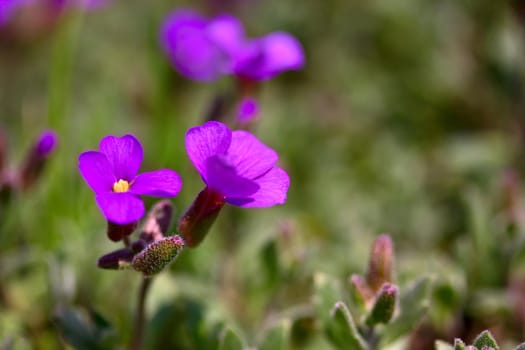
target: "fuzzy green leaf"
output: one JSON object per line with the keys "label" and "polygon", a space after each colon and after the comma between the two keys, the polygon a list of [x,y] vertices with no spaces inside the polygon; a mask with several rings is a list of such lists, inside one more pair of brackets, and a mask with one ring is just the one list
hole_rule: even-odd
{"label": "fuzzy green leaf", "polygon": [[491,333],[487,330],[486,330],[479,334],[478,337],[474,340],[473,344],[477,349],[482,350],[485,348],[490,348],[495,350],[499,350],[499,347],[496,342]]}
{"label": "fuzzy green leaf", "polygon": [[467,347],[464,342],[460,339],[456,338],[454,342],[454,350],[467,350]]}
{"label": "fuzzy green leaf", "polygon": [[329,276],[322,273],[316,273],[314,276],[314,285],[315,289],[314,296],[314,301],[316,308],[318,316],[322,320],[323,325],[327,325],[330,319],[330,311],[336,302],[341,299],[341,294],[340,289],[335,280],[334,280]]}
{"label": "fuzzy green leaf", "polygon": [[218,350],[242,350],[244,347],[243,342],[239,335],[235,331],[229,327],[225,327],[222,332],[220,337],[219,346]]}
{"label": "fuzzy green leaf", "polygon": [[339,301],[334,306],[330,313],[330,321],[327,326],[326,332],[329,339],[338,349],[346,349],[363,350],[367,349],[366,343],[362,338],[348,309],[343,302]]}
{"label": "fuzzy green leaf", "polygon": [[266,334],[264,340],[258,350],[284,350],[288,349],[288,346],[290,337],[291,321],[288,319],[284,319],[275,326],[270,329]]}

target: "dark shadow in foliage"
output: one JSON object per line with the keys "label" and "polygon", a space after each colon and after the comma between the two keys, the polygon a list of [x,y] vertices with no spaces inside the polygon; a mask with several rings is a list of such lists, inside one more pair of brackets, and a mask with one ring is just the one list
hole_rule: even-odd
{"label": "dark shadow in foliage", "polygon": [[108,321],[95,311],[76,308],[59,307],[55,312],[54,321],[60,334],[65,342],[77,350],[111,350],[116,348],[116,338],[115,333]]}
{"label": "dark shadow in foliage", "polygon": [[195,299],[185,297],[181,297],[173,301],[173,303],[161,306],[149,322],[146,334],[145,349],[150,349],[154,350],[159,349],[183,350],[204,349],[216,349],[218,345],[219,334],[224,325],[220,324],[210,324],[206,322],[206,306]]}

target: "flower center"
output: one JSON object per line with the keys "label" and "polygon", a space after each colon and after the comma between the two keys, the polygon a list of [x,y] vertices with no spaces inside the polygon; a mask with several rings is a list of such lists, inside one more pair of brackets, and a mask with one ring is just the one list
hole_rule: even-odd
{"label": "flower center", "polygon": [[119,180],[113,184],[113,192],[119,192],[117,193],[126,192],[129,190],[130,185],[128,181],[121,179]]}

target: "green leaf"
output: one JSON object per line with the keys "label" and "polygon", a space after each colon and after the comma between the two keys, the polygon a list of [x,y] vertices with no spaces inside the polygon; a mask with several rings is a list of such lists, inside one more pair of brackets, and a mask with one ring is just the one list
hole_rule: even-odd
{"label": "green leaf", "polygon": [[258,349],[261,350],[284,350],[288,349],[289,340],[290,338],[291,320],[285,319],[280,321],[277,325],[268,330],[265,336],[264,340]]}
{"label": "green leaf", "polygon": [[277,242],[275,239],[271,239],[263,246],[260,253],[261,255],[262,264],[264,268],[267,284],[271,285],[275,284],[279,279],[281,273],[280,269],[279,252]]}
{"label": "green leaf", "polygon": [[467,347],[464,342],[460,339],[456,338],[454,342],[454,350],[467,350]]}
{"label": "green leaf", "polygon": [[239,335],[230,327],[225,327],[222,332],[220,336],[219,346],[218,350],[242,350],[244,347],[243,342]]}
{"label": "green leaf", "polygon": [[438,341],[435,341],[435,350],[454,350],[454,347],[450,344],[446,342],[440,340],[436,340]]}
{"label": "green leaf", "polygon": [[69,309],[60,309],[55,316],[55,322],[64,340],[70,344],[74,348],[78,350],[104,350],[115,349],[114,338],[114,333],[109,323],[98,314],[94,312],[83,312],[82,310],[67,308]]}
{"label": "green leaf", "polygon": [[338,349],[346,349],[365,350],[368,348],[365,341],[362,338],[359,333],[352,317],[346,305],[342,302],[337,302],[331,311],[330,316],[330,323],[329,321],[326,331],[329,339]]}
{"label": "green leaf", "polygon": [[339,300],[341,300],[341,294],[340,289],[335,280],[334,280],[329,276],[323,273],[316,273],[314,276],[314,302],[319,317],[324,325],[327,325],[330,319],[330,311],[335,303]]}
{"label": "green leaf", "polygon": [[486,330],[481,333],[478,336],[474,341],[473,344],[477,349],[482,350],[485,348],[491,348],[495,350],[499,350],[499,347],[496,342],[491,333],[487,330]]}
{"label": "green leaf", "polygon": [[391,322],[387,325],[381,339],[379,348],[391,343],[404,335],[408,334],[417,324],[422,318],[428,309],[429,301],[429,295],[431,283],[431,279],[427,276],[421,278],[414,283],[404,292],[400,290],[400,308],[399,315]]}

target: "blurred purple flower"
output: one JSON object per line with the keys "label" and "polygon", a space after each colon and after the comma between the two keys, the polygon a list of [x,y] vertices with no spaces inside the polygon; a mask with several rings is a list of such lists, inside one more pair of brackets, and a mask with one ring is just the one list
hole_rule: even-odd
{"label": "blurred purple flower", "polygon": [[86,182],[96,194],[96,202],[108,221],[121,225],[133,223],[139,220],[144,214],[144,204],[138,195],[146,195],[158,197],[175,197],[183,184],[179,176],[174,170],[164,169],[144,173],[137,175],[143,156],[143,149],[138,140],[133,135],[126,135],[121,137],[107,136],[102,139],[99,146],[99,151],[89,151],[82,153],[79,157],[79,169]]}
{"label": "blurred purple flower", "polygon": [[256,39],[246,39],[241,22],[235,17],[228,15],[221,15],[208,19],[190,10],[179,10],[172,13],[165,21],[161,29],[160,35],[161,45],[173,65],[181,74],[190,79],[201,81],[210,81],[216,79],[225,74],[232,74],[245,78],[256,80],[263,80],[268,79],[286,70],[296,70],[302,68],[304,64],[304,56],[301,44],[290,34],[283,32],[275,32]]}
{"label": "blurred purple flower", "polygon": [[290,34],[283,32],[275,32],[251,41],[247,43],[243,50],[239,51],[235,57],[233,71],[238,76],[255,80],[264,80],[269,79],[287,70],[300,70],[304,65],[304,54],[301,44]]}
{"label": "blurred purple flower", "polygon": [[207,187],[216,191],[222,195],[227,203],[243,207],[266,207],[284,203],[289,185],[289,177],[284,170],[276,166],[278,156],[276,152],[259,141],[255,136],[245,131],[232,131],[225,125],[219,122],[212,121],[188,130],[185,141],[188,156],[200,174]]}
{"label": "blurred purple flower", "polygon": [[259,107],[257,101],[252,97],[245,97],[239,102],[237,110],[237,121],[242,124],[248,123],[258,116],[259,111]]}
{"label": "blurred purple flower", "polygon": [[37,5],[47,9],[58,16],[65,7],[70,6],[86,10],[91,10],[99,8],[105,5],[109,0],[0,0],[0,27],[7,24],[11,18],[15,15],[18,9],[27,6],[35,6]]}

